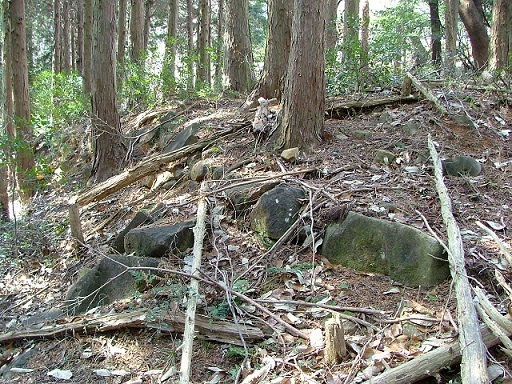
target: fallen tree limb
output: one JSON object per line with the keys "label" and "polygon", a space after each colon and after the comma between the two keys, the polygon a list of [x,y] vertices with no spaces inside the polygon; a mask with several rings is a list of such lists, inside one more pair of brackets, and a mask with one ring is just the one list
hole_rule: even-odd
{"label": "fallen tree limb", "polygon": [[[145,309],[141,309],[131,312],[106,315],[98,317],[89,316],[75,317],[70,320],[60,319],[56,324],[46,325],[37,329],[29,328],[0,334],[0,344],[25,339],[34,339],[55,337],[66,334],[81,334],[103,332],[125,328],[148,328],[168,333],[180,333],[184,331],[185,325],[185,315],[179,312],[167,313],[160,312],[156,313]],[[262,339],[268,334],[258,327],[246,325],[240,325],[239,331],[233,322],[213,320],[206,316],[195,315],[195,323],[196,335],[202,339],[241,346],[239,335],[240,331],[246,340],[255,341]]]}
{"label": "fallen tree limb", "polygon": [[348,101],[328,100],[327,103],[326,113],[332,116],[341,117],[349,115],[354,111],[357,111],[374,108],[378,106],[400,103],[409,103],[418,101],[417,96],[404,96],[401,95],[397,96],[390,96],[377,99],[352,100]]}
{"label": "fallen tree limb", "polygon": [[[409,384],[431,376],[435,373],[439,371],[444,367],[457,364],[461,361],[461,356],[460,343],[457,341],[435,349],[419,357],[413,359],[388,370],[362,384],[386,384],[390,383],[397,384]],[[482,339],[486,347],[491,347],[499,343],[499,340],[487,327],[483,326],[477,331],[482,335]],[[488,381],[481,381],[478,383],[488,383]],[[475,382],[471,380],[468,382]],[[466,381],[461,382],[466,383]]]}
{"label": "fallen tree limb", "polygon": [[420,81],[409,72],[407,72],[406,76],[408,77],[419,92],[428,100],[433,103],[437,110],[443,114],[448,114],[448,112],[444,106],[442,106],[438,99],[425,87],[422,85]]}
{"label": "fallen tree limb", "polygon": [[441,161],[429,134],[428,139],[428,145],[434,166],[434,171],[436,187],[441,205],[441,213],[446,227],[448,238],[448,256],[457,304],[457,315],[459,330],[459,341],[462,352],[461,373],[462,382],[466,384],[479,384],[489,382],[487,370],[486,350],[480,332],[476,308],[473,302],[471,287],[469,283],[465,266],[463,245],[459,229],[452,212],[451,201],[443,181]]}

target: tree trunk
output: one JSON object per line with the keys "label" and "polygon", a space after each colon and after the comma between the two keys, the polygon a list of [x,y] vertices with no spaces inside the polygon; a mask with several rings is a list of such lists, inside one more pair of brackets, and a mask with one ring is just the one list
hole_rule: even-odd
{"label": "tree trunk", "polygon": [[167,28],[167,32],[164,61],[162,71],[162,80],[163,94],[168,97],[170,97],[175,93],[176,81],[175,77],[176,67],[177,39],[177,30],[179,10],[178,5],[178,0],[169,0],[169,4]]}
{"label": "tree trunk", "polygon": [[196,88],[200,88],[204,86],[210,87],[210,78],[211,74],[210,69],[210,57],[208,50],[210,43],[209,39],[210,35],[210,0],[199,0],[199,30],[197,47],[198,45],[198,56],[197,77]]}
{"label": "tree trunk", "polygon": [[20,143],[20,147],[17,151],[16,156],[18,191],[20,197],[23,202],[28,202],[33,194],[35,179],[33,175],[35,165],[32,147],[32,139],[33,135],[30,123],[30,105],[28,75],[28,69],[26,51],[25,16],[24,0],[11,0],[10,5],[10,18],[12,34],[12,77],[14,108],[14,121],[16,128],[16,139]]}
{"label": "tree trunk", "polygon": [[115,0],[96,0],[96,14],[98,18],[95,24],[95,45],[93,55],[93,84],[91,104],[92,110],[93,137],[95,144],[95,148],[92,174],[93,182],[99,182],[105,180],[117,172],[122,164],[125,152],[122,142],[120,123],[116,100],[115,67],[115,43],[116,39],[115,30]]}
{"label": "tree trunk", "polygon": [[431,35],[431,60],[434,65],[439,66],[441,62],[442,47],[441,42],[442,35],[441,30],[441,23],[439,11],[439,0],[429,0],[430,15]]}
{"label": "tree trunk", "polygon": [[135,63],[140,61],[141,53],[144,48],[144,4],[143,0],[131,0],[131,7],[130,30],[130,34],[131,46],[130,57],[131,61]]}
{"label": "tree trunk", "polygon": [[119,0],[118,28],[118,35],[117,58],[118,67],[117,74],[117,89],[122,90],[123,79],[124,75],[124,68],[126,49],[126,43],[127,29],[126,25],[127,5],[127,0]]}
{"label": "tree trunk", "polygon": [[61,40],[62,44],[61,53],[61,67],[62,71],[67,72],[71,71],[71,59],[70,52],[71,54],[70,33],[70,5],[69,0],[64,0],[62,6],[62,31]]}
{"label": "tree trunk", "polygon": [[324,51],[325,10],[323,1],[295,0],[294,4],[291,47],[287,74],[283,96],[282,116],[279,126],[282,144],[285,148],[298,147],[305,151],[310,151],[319,143],[324,124],[325,98],[325,83],[324,70],[325,64]]}
{"label": "tree trunk", "polygon": [[336,48],[336,44],[338,39],[337,26],[337,18],[338,0],[328,0],[326,7],[326,20],[325,43],[325,48],[327,52],[334,52]]}
{"label": "tree trunk", "polygon": [[[13,143],[15,139],[15,130],[13,117],[14,111],[12,81],[12,40],[9,13],[9,2],[5,1],[3,4],[3,31],[4,35],[3,40],[3,53],[4,63],[3,74],[3,85],[4,97],[3,114],[4,122],[2,131],[6,136],[9,142]],[[9,168],[13,165],[8,163],[11,158],[10,146],[4,146],[4,151],[6,162],[1,168],[0,177],[0,215],[9,220],[9,200],[8,196],[9,178]]]}
{"label": "tree trunk", "polygon": [[83,61],[84,65],[83,88],[85,94],[90,95],[92,88],[92,60],[93,38],[93,18],[94,0],[84,0],[84,54]]}
{"label": "tree trunk", "polygon": [[84,15],[83,2],[84,1],[80,0],[75,3],[76,9],[76,17],[75,17],[77,37],[76,44],[76,59],[75,63],[77,72],[83,76],[84,70]]}
{"label": "tree trunk", "polygon": [[483,16],[482,6],[480,2],[475,2],[472,0],[460,0],[459,14],[468,34],[472,48],[472,53],[475,64],[477,70],[482,70],[488,64],[489,54],[489,38]]}
{"label": "tree trunk", "polygon": [[194,30],[193,26],[194,14],[194,9],[193,5],[192,0],[186,0],[187,12],[186,24],[187,28],[187,43],[188,51],[186,56],[187,72],[187,91],[193,91],[195,73],[194,75],[194,62],[193,57],[195,56],[194,47]]}
{"label": "tree trunk", "polygon": [[359,47],[359,10],[360,4],[359,0],[346,0],[345,3],[344,24],[343,29],[343,52],[344,60],[346,60],[357,56],[357,51]]}
{"label": "tree trunk", "polygon": [[145,0],[145,8],[144,29],[143,34],[144,36],[143,41],[144,51],[147,51],[149,42],[149,34],[151,23],[151,11],[152,7],[154,4],[154,0]]}
{"label": "tree trunk", "polygon": [[511,29],[512,21],[512,6],[510,0],[494,0],[491,33],[489,66],[491,70],[497,70],[507,68],[509,63],[510,45],[512,41],[512,33]]}
{"label": "tree trunk", "polygon": [[214,88],[219,91],[222,87],[223,58],[222,53],[223,52],[222,45],[224,30],[224,0],[218,0],[218,8],[216,28],[216,34],[215,55],[216,53],[215,61]]}
{"label": "tree trunk", "polygon": [[248,22],[249,13],[248,0],[226,0],[225,5],[226,27],[224,38],[225,51],[224,60],[224,88],[243,93],[247,93],[252,88],[254,81],[252,69],[253,63],[253,59],[250,38],[249,20]]}
{"label": "tree trunk", "polygon": [[265,53],[264,64],[261,77],[255,90],[250,96],[251,102],[259,97],[263,97],[267,99],[276,98],[280,100],[282,96],[286,71],[288,64],[291,42],[291,33],[293,13],[293,0],[270,0],[268,7],[267,39]]}
{"label": "tree trunk", "polygon": [[452,73],[455,69],[455,65],[457,53],[456,51],[457,45],[457,32],[458,28],[457,25],[459,4],[459,0],[445,0],[445,44],[446,58],[445,67]]}
{"label": "tree trunk", "polygon": [[369,0],[365,0],[363,7],[362,13],[361,36],[361,49],[360,70],[360,74],[358,82],[360,86],[366,86],[370,83],[369,62],[369,33],[370,17]]}
{"label": "tree trunk", "polygon": [[61,27],[61,0],[54,0],[54,47],[53,72],[56,74],[60,73],[62,69],[61,60],[62,56],[61,51],[61,32],[62,34]]}

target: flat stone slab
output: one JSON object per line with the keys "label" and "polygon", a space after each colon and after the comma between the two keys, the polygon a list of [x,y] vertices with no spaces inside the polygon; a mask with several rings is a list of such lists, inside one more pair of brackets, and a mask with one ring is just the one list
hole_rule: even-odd
{"label": "flat stone slab", "polygon": [[326,229],[322,250],[322,254],[333,264],[338,264],[358,270],[384,274],[405,285],[413,287],[419,286],[430,287],[438,284],[445,280],[450,274],[449,265],[444,250],[437,240],[412,227],[402,224],[365,216],[350,211],[345,220],[340,223],[329,224]]}
{"label": "flat stone slab", "polygon": [[194,220],[170,225],[138,228],[133,229],[126,234],[124,240],[124,244],[125,252],[129,254],[133,253],[137,256],[154,257],[161,257],[170,252],[174,252],[178,251],[182,252],[193,246],[194,239],[193,228],[195,224]]}

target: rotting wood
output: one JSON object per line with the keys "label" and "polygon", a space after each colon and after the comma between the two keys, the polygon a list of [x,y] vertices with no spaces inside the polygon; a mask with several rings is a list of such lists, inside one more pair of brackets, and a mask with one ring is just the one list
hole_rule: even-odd
{"label": "rotting wood", "polygon": [[406,75],[411,81],[418,91],[423,94],[424,97],[428,100],[433,103],[437,110],[443,114],[443,115],[448,114],[448,112],[444,106],[442,106],[438,99],[425,87],[421,84],[421,82],[417,79],[409,72],[407,72]]}
{"label": "rotting wood", "polygon": [[[195,335],[195,322],[197,302],[199,294],[199,281],[196,279],[191,279],[188,291],[188,298],[185,322],[185,328],[183,341],[181,362],[180,371],[180,383],[185,384],[189,383],[193,349],[193,343]],[[198,203],[197,217],[196,224],[193,230],[194,234],[193,259],[190,273],[195,276],[198,276],[201,263],[203,243],[206,230],[205,221],[207,209],[206,190],[207,182],[203,180],[200,190],[200,199]]]}
{"label": "rotting wood", "polygon": [[[435,349],[423,355],[406,362],[386,371],[381,374],[366,381],[362,384],[405,384],[414,383],[422,379],[432,376],[444,367],[458,364],[461,360],[460,342],[456,341]],[[485,326],[481,326],[477,331],[482,337],[485,346],[489,348],[499,343],[499,339]],[[479,381],[479,383],[488,383],[488,381]],[[467,382],[475,382],[471,380]]]}
{"label": "rotting wood", "polygon": [[428,145],[433,162],[436,187],[441,205],[441,214],[447,230],[449,251],[448,256],[457,304],[457,316],[459,328],[459,341],[462,352],[461,373],[462,382],[466,384],[488,383],[486,351],[479,329],[479,325],[477,313],[473,300],[471,288],[465,266],[463,245],[459,229],[452,212],[451,201],[446,187],[443,181],[442,167],[440,159],[430,135],[428,135]]}
{"label": "rotting wood", "polygon": [[399,96],[391,96],[374,99],[354,100],[348,101],[328,100],[326,104],[326,113],[333,117],[341,117],[349,115],[354,111],[358,111],[370,109],[380,106],[390,105],[398,103],[409,103],[418,101],[417,97],[412,95],[406,96],[397,95]]}
{"label": "rotting wood", "polygon": [[346,345],[344,337],[344,331],[343,324],[341,318],[338,314],[334,314],[332,318],[328,320],[325,324],[325,336],[326,344],[324,352],[324,360],[326,364],[332,366],[341,363],[343,358],[347,353]]}
{"label": "rotting wood", "polygon": [[493,231],[489,228],[484,225],[479,221],[476,221],[477,226],[478,226],[488,234],[495,242],[498,246],[501,252],[505,258],[509,266],[512,266],[512,256],[508,250],[505,245]]}
{"label": "rotting wood", "polygon": [[[88,316],[75,316],[71,320],[60,319],[54,324],[45,325],[37,328],[28,328],[0,334],[0,343],[6,343],[26,339],[52,338],[67,334],[79,334],[105,332],[125,328],[147,328],[166,333],[180,333],[184,331],[185,315],[179,312],[154,312],[144,309],[114,314],[110,314],[98,317]],[[230,321],[213,320],[205,316],[196,315],[195,322],[196,336],[202,339],[240,346],[242,345],[239,336],[240,331],[246,340],[255,341],[264,339],[270,333],[255,326],[245,325],[240,325],[240,329]]]}

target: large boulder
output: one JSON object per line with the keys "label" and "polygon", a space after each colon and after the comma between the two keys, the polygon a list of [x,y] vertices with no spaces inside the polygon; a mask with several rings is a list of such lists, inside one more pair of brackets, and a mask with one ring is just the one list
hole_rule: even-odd
{"label": "large boulder", "polygon": [[251,228],[262,235],[271,239],[277,240],[288,230],[295,220],[299,211],[303,204],[300,200],[306,198],[302,189],[286,186],[278,186],[263,194],[258,201],[251,213]]}
{"label": "large boulder", "polygon": [[110,255],[109,258],[104,258],[93,268],[84,271],[81,276],[69,289],[66,296],[66,305],[67,311],[71,314],[77,314],[86,312],[89,309],[102,305],[106,305],[119,300],[130,298],[136,293],[142,291],[155,275],[155,272],[141,271],[138,273],[121,272],[126,271],[124,266],[133,267],[149,267],[156,268],[160,262],[156,259],[121,255]]}
{"label": "large boulder", "polygon": [[322,249],[322,253],[332,264],[338,264],[358,270],[381,273],[389,276],[395,280],[408,286],[416,286],[431,287],[445,280],[450,274],[449,266],[444,250],[438,241],[415,228],[402,224],[364,216],[350,211],[344,222],[329,224],[326,228]]}
{"label": "large boulder", "polygon": [[184,147],[196,143],[198,140],[196,134],[200,129],[200,123],[192,123],[186,127],[172,138],[164,148],[162,153],[169,153],[175,151]]}
{"label": "large boulder", "polygon": [[150,214],[145,211],[139,211],[120,233],[116,236],[112,244],[112,248],[120,253],[124,253],[125,250],[124,245],[124,239],[126,234],[131,230],[140,226],[153,223],[154,219]]}
{"label": "large boulder", "polygon": [[170,252],[174,252],[178,251],[182,252],[193,246],[194,239],[193,230],[196,221],[190,221],[169,225],[139,228],[133,229],[126,234],[124,241],[125,252],[135,254],[136,256],[157,257],[161,257]]}
{"label": "large boulder", "polygon": [[225,195],[228,199],[234,208],[237,213],[240,213],[256,203],[263,193],[268,191],[277,186],[279,182],[275,181],[273,182],[259,183],[248,185],[241,186],[232,188],[225,191]]}
{"label": "large boulder", "polygon": [[481,164],[475,159],[469,156],[456,156],[442,161],[443,173],[450,176],[462,176],[466,175],[473,176],[478,176],[481,171]]}

